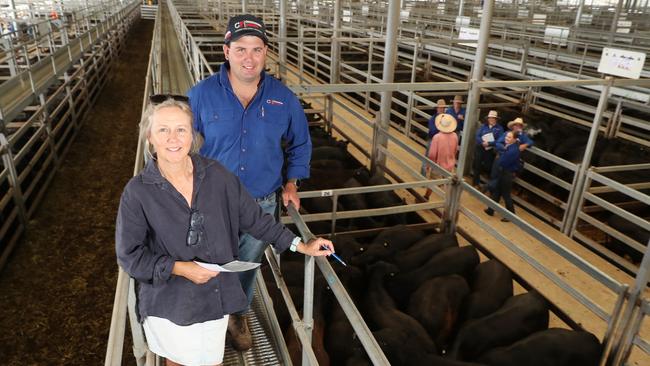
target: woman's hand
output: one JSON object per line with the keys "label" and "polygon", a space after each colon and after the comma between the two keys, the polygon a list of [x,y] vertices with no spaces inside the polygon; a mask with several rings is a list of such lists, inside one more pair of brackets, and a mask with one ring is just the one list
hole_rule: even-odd
{"label": "woman's hand", "polygon": [[332,242],[328,240],[321,238],[316,238],[311,240],[307,244],[300,242],[297,246],[297,251],[303,254],[313,256],[325,256],[334,253],[334,246]]}
{"label": "woman's hand", "polygon": [[196,284],[203,284],[207,282],[211,279],[217,276],[221,272],[217,272],[206,269],[193,262],[176,261],[172,270],[172,274],[184,277]]}

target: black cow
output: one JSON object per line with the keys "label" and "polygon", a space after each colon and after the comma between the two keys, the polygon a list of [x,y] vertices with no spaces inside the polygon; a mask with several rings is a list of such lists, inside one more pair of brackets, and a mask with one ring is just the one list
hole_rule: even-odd
{"label": "black cow", "polygon": [[536,291],[532,291],[512,297],[496,312],[482,318],[472,320],[464,324],[457,335],[449,356],[461,360],[474,360],[487,350],[497,347],[509,345],[533,333],[547,328],[549,319],[548,305],[545,299]]}
{"label": "black cow", "polygon": [[461,303],[470,290],[468,284],[462,276],[455,275],[432,278],[426,281],[411,295],[408,308],[407,313],[419,321],[429,333],[432,337],[438,348],[443,348],[452,332],[456,323]]}
{"label": "black cow", "polygon": [[513,290],[512,275],[509,269],[499,262],[495,260],[489,260],[478,265],[475,270],[471,284],[472,291],[463,305],[462,316],[463,320],[468,320],[485,316],[499,309],[507,299],[513,295]]}
{"label": "black cow", "polygon": [[380,261],[368,267],[370,277],[365,299],[365,316],[376,329],[387,328],[391,328],[404,331],[405,335],[403,342],[416,345],[425,352],[430,353],[436,353],[436,348],[434,343],[426,331],[419,322],[410,316],[397,309],[396,305],[393,299],[389,296],[384,287],[384,281],[385,277],[394,275],[398,270],[396,266],[388,263]]}
{"label": "black cow", "polygon": [[397,253],[393,261],[399,268],[401,273],[406,273],[415,269],[444,249],[452,247],[458,247],[458,242],[455,234],[448,234],[434,233],[423,238],[415,243],[405,251]]}
{"label": "black cow", "polygon": [[400,274],[387,282],[387,289],[394,299],[398,301],[403,305],[408,299],[413,291],[428,279],[440,276],[455,274],[459,274],[467,278],[468,274],[471,273],[479,262],[479,257],[476,249],[470,246],[464,247],[454,247],[448,248],[440,252],[419,268],[411,272]]}
{"label": "black cow", "polygon": [[602,346],[596,337],[591,333],[583,331],[574,331],[565,329],[551,328],[534,334],[505,348],[496,348],[481,356],[478,362],[493,366],[597,366],[602,352]]}
{"label": "black cow", "polygon": [[384,230],[374,239],[368,247],[361,255],[354,258],[353,263],[360,266],[366,264],[372,263],[379,260],[389,260],[397,253],[406,250],[414,243],[425,237],[425,233],[421,230],[415,230],[403,225],[397,225]]}

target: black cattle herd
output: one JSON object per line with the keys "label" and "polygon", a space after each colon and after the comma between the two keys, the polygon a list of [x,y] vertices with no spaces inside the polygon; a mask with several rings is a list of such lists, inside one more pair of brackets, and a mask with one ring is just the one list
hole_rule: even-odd
{"label": "black cattle herd", "polygon": [[[357,230],[357,234],[342,234],[335,238],[337,253],[348,264],[347,268],[333,263],[339,277],[392,365],[550,365],[597,365],[602,352],[599,340],[590,332],[549,327],[549,303],[535,290],[514,295],[512,274],[506,266],[492,259],[481,262],[475,247],[460,245],[455,235],[439,233],[432,229],[415,229],[405,225],[423,222],[416,214],[394,214],[390,215],[337,220],[336,232]],[[321,273],[316,269],[314,305],[313,346],[320,365],[372,365]],[[311,165],[311,178],[303,183],[303,191],[375,185],[389,183],[384,177],[373,176],[348,153],[346,143],[334,139],[319,127],[311,127],[314,146]],[[286,308],[267,266],[262,268],[293,362],[300,363],[301,350]],[[403,201],[391,191],[339,197],[337,211],[356,210],[401,205]],[[302,310],[304,267],[302,256],[287,253],[282,258],[282,273],[297,308]],[[331,197],[301,200],[302,214],[331,212],[333,202]],[[315,233],[331,232],[331,222],[309,222],[310,229]],[[537,135],[537,146],[545,146],[546,140]]]}

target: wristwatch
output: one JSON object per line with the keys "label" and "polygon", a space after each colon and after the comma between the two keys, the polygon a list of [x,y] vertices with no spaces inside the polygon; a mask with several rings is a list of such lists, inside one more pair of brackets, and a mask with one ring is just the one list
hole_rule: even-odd
{"label": "wristwatch", "polygon": [[292,242],[289,248],[291,250],[289,251],[295,252],[297,251],[297,247],[299,243],[300,243],[302,239],[299,237],[295,237]]}

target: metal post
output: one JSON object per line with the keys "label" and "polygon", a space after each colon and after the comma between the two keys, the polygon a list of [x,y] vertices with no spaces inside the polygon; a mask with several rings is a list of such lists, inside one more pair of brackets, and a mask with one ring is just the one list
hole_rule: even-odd
{"label": "metal post", "polygon": [[247,2],[246,0],[242,0],[242,14],[246,14],[247,12]]}
{"label": "metal post", "polygon": [[15,205],[18,209],[18,216],[24,227],[27,223],[27,217],[22,190],[14,162],[10,146],[4,134],[0,133],[0,154],[5,168],[8,169],[9,175],[8,177],[9,183],[13,188],[13,193]]}
{"label": "metal post", "polygon": [[[391,83],[394,81],[394,74],[397,57],[397,34],[399,22],[400,8],[401,0],[396,0],[388,2],[388,15],[386,33],[385,52],[383,70],[383,83]],[[381,92],[380,114],[379,127],[383,132],[388,133],[389,128],[392,98],[392,91]],[[383,133],[378,133],[376,138],[373,142],[372,150],[377,152],[376,159],[371,160],[371,171],[383,173],[386,157],[382,152],[378,151],[378,146],[386,147],[388,139]]]}
{"label": "metal post", "polygon": [[465,169],[472,157],[470,155],[470,148],[474,141],[473,137],[477,126],[478,114],[478,106],[480,94],[478,83],[483,77],[489,39],[494,4],[494,0],[485,0],[482,13],[476,56],[472,69],[472,75],[470,81],[470,88],[466,110],[465,125],[463,132],[459,158],[455,175],[456,184],[452,184],[449,190],[449,194],[446,198],[442,226],[445,232],[455,232],[462,189],[462,186],[456,183],[462,181]]}
{"label": "metal post", "polygon": [[617,31],[618,23],[618,22],[623,5],[624,0],[619,0],[616,9],[613,20],[612,19],[612,24],[610,28],[610,33],[608,39],[608,43],[607,41],[608,46],[611,46],[614,40],[614,37]]}
{"label": "metal post", "polygon": [[287,8],[286,4],[287,0],[280,0],[279,37],[282,39],[279,43],[279,51],[280,63],[279,68],[280,78],[284,81],[286,73],[287,53],[287,44],[285,40],[287,36],[287,28],[286,24],[287,12]]}
{"label": "metal post", "polygon": [[[412,116],[412,112],[414,99],[413,96],[415,93],[411,90],[409,93],[405,124],[404,129],[404,133],[406,137],[410,137],[410,128]],[[416,36],[413,54],[413,60],[411,72],[411,77],[410,82],[413,83],[416,81],[417,63],[417,58],[418,58],[421,36]]]}
{"label": "metal post", "polygon": [[[306,349],[311,347],[313,324],[314,294],[314,275],[315,264],[314,257],[310,256],[305,256],[304,292],[303,305],[303,325],[309,344],[302,344],[303,351],[302,356],[302,365],[310,365],[310,359]],[[307,241],[307,239],[303,237],[303,241]]]}
{"label": "metal post", "polygon": [[[602,120],[602,117],[607,108],[609,95],[613,79],[608,75],[605,80],[607,81],[603,86],[594,118],[582,162],[579,168],[577,181],[573,189],[582,189],[586,181],[586,171],[589,169],[591,160]],[[568,203],[566,220],[562,229],[563,234],[568,235],[577,220],[577,213],[579,205],[583,198],[581,193],[580,195],[574,194]]]}
{"label": "metal post", "polygon": [[459,6],[459,10],[458,15],[459,17],[462,16],[463,12],[464,2],[464,0],[460,0]]}
{"label": "metal post", "polygon": [[[613,345],[608,361],[612,361],[614,365],[622,364],[623,360],[628,357],[631,349],[634,334],[633,317],[635,309],[639,306],[641,294],[645,289],[647,284],[650,279],[650,250],[646,250],[640,265],[632,288],[627,302],[625,306],[619,327],[621,335],[617,343]],[[650,239],[647,245],[650,246]]]}
{"label": "metal post", "polygon": [[340,28],[340,5],[341,0],[335,0],[334,4],[333,15],[333,33],[330,56],[331,56],[330,71],[330,83],[333,84],[339,83],[340,68],[339,64],[340,52],[340,44],[337,38],[340,36],[339,28]]}

